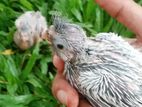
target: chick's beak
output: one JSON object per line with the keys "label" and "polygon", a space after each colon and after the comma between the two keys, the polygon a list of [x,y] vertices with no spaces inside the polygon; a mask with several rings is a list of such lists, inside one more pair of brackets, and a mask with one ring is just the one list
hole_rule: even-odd
{"label": "chick's beak", "polygon": [[48,36],[47,40],[48,40],[51,45],[52,43],[52,41],[54,37],[52,36],[56,35],[56,33],[54,29],[55,29],[53,25],[51,25],[48,30],[47,33],[48,31]]}
{"label": "chick's beak", "polygon": [[47,31],[47,40],[49,44],[50,45],[51,45],[51,41],[49,33]]}

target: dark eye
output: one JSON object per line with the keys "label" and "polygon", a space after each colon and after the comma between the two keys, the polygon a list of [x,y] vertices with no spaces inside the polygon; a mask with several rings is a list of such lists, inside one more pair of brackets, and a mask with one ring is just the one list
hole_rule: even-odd
{"label": "dark eye", "polygon": [[57,46],[59,49],[63,49],[65,47],[61,44],[57,44]]}

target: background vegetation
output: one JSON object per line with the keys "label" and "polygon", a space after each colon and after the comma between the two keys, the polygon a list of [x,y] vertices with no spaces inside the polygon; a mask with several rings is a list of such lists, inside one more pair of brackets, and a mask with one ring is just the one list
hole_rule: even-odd
{"label": "background vegetation", "polygon": [[[56,10],[60,11],[75,23],[76,23],[83,27],[86,31],[88,36],[95,36],[96,33],[101,32],[115,32],[122,35],[126,37],[133,37],[134,34],[122,25],[112,18],[93,1],[95,0],[0,0],[0,58],[0,107],[60,107],[64,106],[58,103],[52,95],[51,90],[51,84],[55,74],[55,69],[52,63],[52,58],[50,49],[47,41],[41,42],[43,43],[38,44],[29,50],[23,51],[18,48],[13,41],[13,35],[16,29],[14,23],[17,17],[22,14],[26,11],[34,10],[38,10],[42,12],[42,13],[47,19],[49,26],[51,23],[51,16],[54,12]],[[142,4],[142,0],[137,0],[138,4]]]}

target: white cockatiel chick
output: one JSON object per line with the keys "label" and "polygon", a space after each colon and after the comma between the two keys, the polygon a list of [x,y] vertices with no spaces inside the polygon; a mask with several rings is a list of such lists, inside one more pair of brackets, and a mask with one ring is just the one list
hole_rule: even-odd
{"label": "white cockatiel chick", "polygon": [[142,107],[142,54],[131,46],[122,38],[116,34],[112,33],[102,33],[96,34],[96,36],[93,40],[87,37],[84,31],[81,27],[77,25],[72,23],[66,22],[61,18],[55,17],[54,21],[53,26],[49,27],[49,37],[52,44],[53,51],[65,62],[64,71],[66,78],[73,87],[83,96],[91,103],[92,107]]}
{"label": "white cockatiel chick", "polygon": [[48,28],[46,20],[44,16],[38,11],[37,12],[33,11],[29,11],[27,12],[26,12],[20,16],[19,17],[15,22],[15,23],[17,30],[15,33],[14,37],[14,41],[19,48],[23,50],[25,50],[31,47],[38,42],[42,41],[42,40],[47,38],[47,30]]}

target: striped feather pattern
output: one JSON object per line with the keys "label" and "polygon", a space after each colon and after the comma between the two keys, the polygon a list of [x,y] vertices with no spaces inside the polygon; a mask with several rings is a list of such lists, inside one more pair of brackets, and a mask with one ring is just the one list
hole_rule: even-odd
{"label": "striped feather pattern", "polygon": [[134,49],[120,37],[112,33],[100,33],[102,34],[98,34],[96,38],[92,40],[87,40],[85,45],[84,50],[87,54],[80,54],[77,58],[75,62],[68,62],[64,65],[66,65],[65,70],[67,80],[68,79],[72,86],[73,86],[83,95],[88,99],[93,106],[94,107],[142,107],[142,74],[142,57],[140,53]]}

